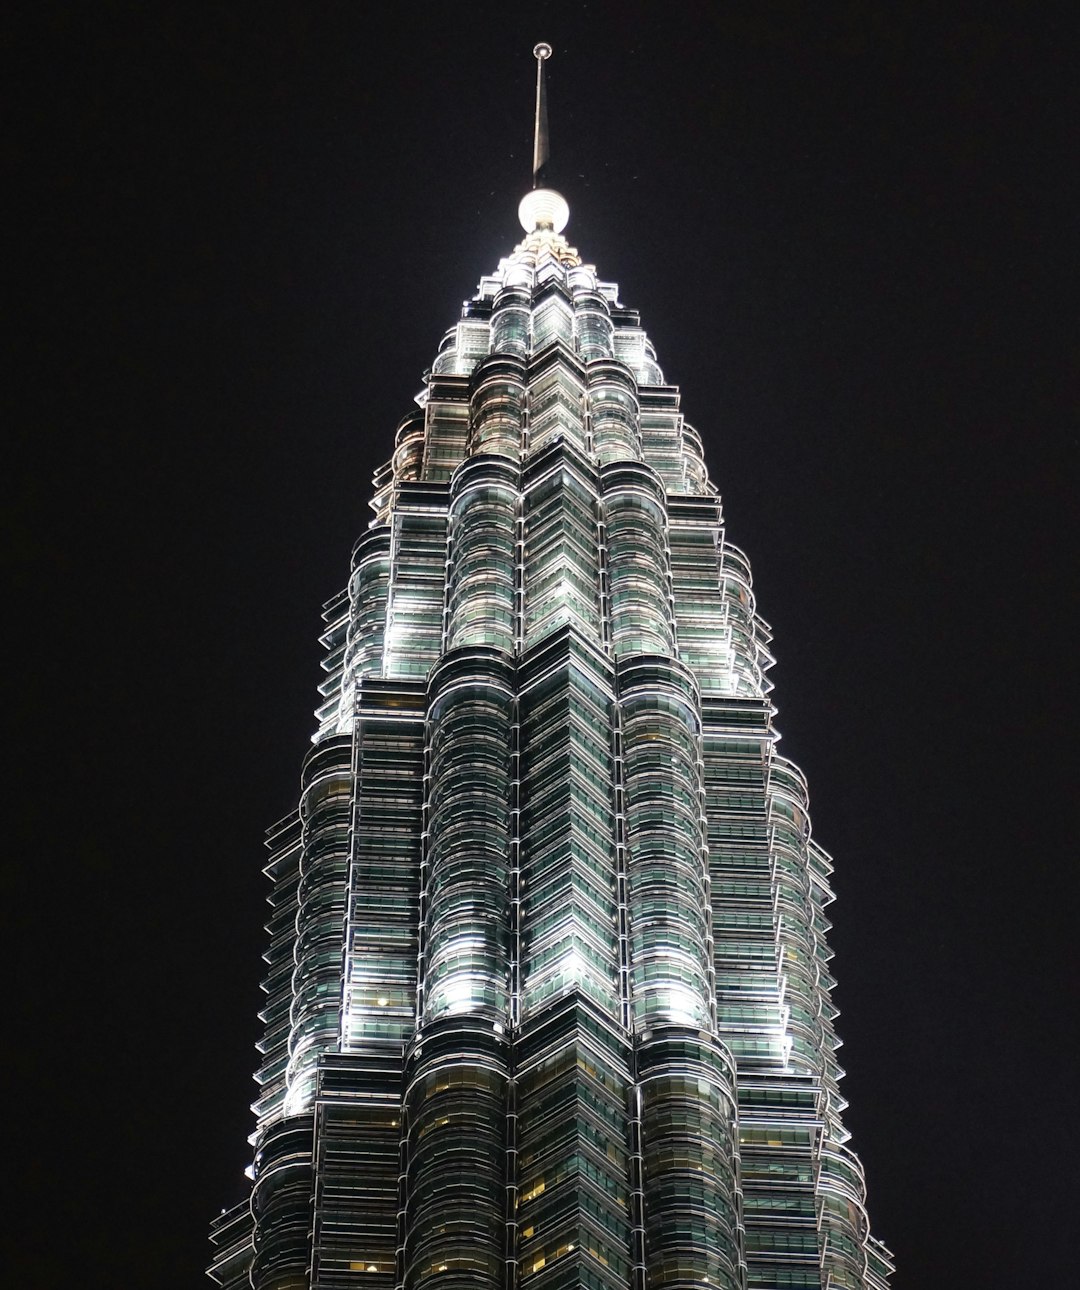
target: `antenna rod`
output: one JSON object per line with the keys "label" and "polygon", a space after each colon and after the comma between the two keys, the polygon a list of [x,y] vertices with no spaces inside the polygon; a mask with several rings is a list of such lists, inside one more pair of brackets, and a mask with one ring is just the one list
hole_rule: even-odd
{"label": "antenna rod", "polygon": [[549,157],[548,119],[543,68],[543,64],[552,55],[552,47],[543,41],[534,46],[533,54],[537,61],[536,103],[535,112],[533,163],[533,189],[540,187],[540,174]]}

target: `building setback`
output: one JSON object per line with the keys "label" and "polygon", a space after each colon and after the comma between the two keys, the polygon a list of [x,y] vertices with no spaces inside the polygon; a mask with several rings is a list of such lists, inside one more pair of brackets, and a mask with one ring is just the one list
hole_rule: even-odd
{"label": "building setback", "polygon": [[537,188],[520,205],[525,237],[464,306],[374,482],[373,520],[354,548],[348,587],[325,607],[325,681],[297,810],[270,831],[271,920],[251,1198],[214,1221],[212,1277],[228,1290],[421,1290],[614,1290],[713,1285],[724,1290],[880,1290],[892,1269],[888,1252],[869,1234],[861,1165],[846,1143],[827,949],[830,859],[811,836],[803,774],[777,751],[769,684],[770,631],[756,610],[747,558],[727,539],[719,496],[638,317],[562,237],[569,211],[559,194]]}

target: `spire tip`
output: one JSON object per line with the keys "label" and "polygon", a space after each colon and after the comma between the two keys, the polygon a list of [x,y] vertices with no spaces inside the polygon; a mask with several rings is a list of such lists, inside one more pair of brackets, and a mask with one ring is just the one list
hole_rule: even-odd
{"label": "spire tip", "polygon": [[533,189],[542,187],[542,172],[549,155],[547,109],[543,69],[544,62],[552,55],[552,47],[547,42],[539,42],[534,48],[533,52],[537,62],[536,99],[534,127],[533,168]]}
{"label": "spire tip", "polygon": [[553,54],[552,46],[546,42],[539,42],[534,46],[533,54],[537,61],[536,104],[534,124],[533,179],[532,190],[519,205],[519,220],[527,233],[547,231],[556,235],[561,234],[569,219],[569,208],[564,198],[558,193],[548,188],[544,182],[544,172],[549,156],[549,143],[545,79],[543,69],[544,62]]}

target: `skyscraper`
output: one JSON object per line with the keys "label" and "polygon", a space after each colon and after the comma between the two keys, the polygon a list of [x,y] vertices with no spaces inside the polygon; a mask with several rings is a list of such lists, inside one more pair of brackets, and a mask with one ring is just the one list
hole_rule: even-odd
{"label": "skyscraper", "polygon": [[[747,557],[727,540],[719,496],[638,317],[563,238],[569,209],[557,192],[536,187],[519,206],[525,237],[464,305],[374,481],[373,520],[354,548],[348,587],[325,607],[325,679],[297,811],[270,832],[271,915],[251,1198],[213,1223],[213,1277],[227,1289],[548,1290],[718,1286],[726,1290],[885,1287],[890,1256],[868,1231],[861,1166],[846,1144],[826,939],[831,861],[811,836],[804,776],[777,749],[769,691],[770,633],[755,606]],[[546,157],[539,88],[534,169]]]}

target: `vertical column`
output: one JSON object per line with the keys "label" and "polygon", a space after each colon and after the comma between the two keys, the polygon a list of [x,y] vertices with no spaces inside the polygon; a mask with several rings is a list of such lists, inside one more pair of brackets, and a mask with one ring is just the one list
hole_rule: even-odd
{"label": "vertical column", "polygon": [[[641,411],[641,435],[644,460],[657,472],[670,492],[679,494],[684,488],[685,476],[679,389],[661,384],[663,377],[656,368],[653,372],[639,370],[637,374],[639,385],[638,395]],[[646,341],[647,350],[651,348]]]}
{"label": "vertical column", "polygon": [[715,1037],[708,868],[703,832],[703,800],[700,749],[700,701],[690,672],[674,659],[640,655],[621,662],[618,667],[627,819],[632,1009],[636,1038],[640,1170],[643,1205],[645,1283],[649,1288],[718,1285],[727,1290],[741,1290],[743,1279],[738,1194],[734,1062]]}
{"label": "vertical column", "polygon": [[347,588],[324,603],[322,616],[328,628],[320,635],[319,641],[326,651],[320,665],[327,675],[317,688],[325,700],[314,712],[318,726],[314,742],[321,742],[330,735],[348,732],[351,728],[350,683],[344,668],[350,620],[350,604]]}
{"label": "vertical column", "polygon": [[843,1126],[841,1116],[847,1102],[840,1095],[837,1084],[844,1074],[836,1060],[836,1051],[840,1046],[832,1023],[840,1013],[830,998],[834,982],[826,966],[832,956],[826,937],[832,925],[824,911],[835,898],[829,882],[833,869],[831,858],[811,836],[807,846],[807,861],[810,880],[809,888],[815,944],[817,1004],[824,1034],[822,1084],[825,1096],[826,1137],[841,1142],[846,1142],[849,1135]]}
{"label": "vertical column", "polygon": [[304,1275],[309,1256],[307,1233],[310,1226],[312,1122],[310,1116],[285,1117],[290,1030],[290,1012],[302,839],[299,816],[295,811],[267,833],[271,856],[266,872],[273,882],[266,975],[262,984],[268,999],[260,1013],[265,1029],[259,1047],[264,1059],[256,1078],[261,1093],[253,1108],[257,1117],[256,1150],[253,1165],[254,1188],[249,1204],[245,1204],[246,1222],[238,1220],[229,1225],[242,1238],[246,1231],[250,1249],[234,1258],[230,1246],[218,1250],[211,1273],[227,1289],[273,1286],[279,1270],[285,1284]]}
{"label": "vertical column", "polygon": [[418,480],[421,476],[425,442],[425,413],[421,410],[415,409],[402,419],[395,434],[395,448],[391,464],[395,483]]}
{"label": "vertical column", "polygon": [[299,816],[294,810],[267,833],[267,845],[272,853],[264,872],[273,884],[269,899],[271,914],[265,928],[270,942],[264,957],[268,968],[261,984],[266,1000],[259,1014],[264,1031],[257,1047],[264,1058],[255,1078],[259,1088],[259,1097],[253,1106],[259,1135],[283,1116],[287,1087],[292,979],[295,967],[294,952],[302,838]]}
{"label": "vertical column", "polygon": [[451,1015],[471,1015],[505,1026],[509,1005],[510,755],[514,697],[513,665],[498,651],[483,646],[447,651],[430,677],[428,804],[428,849],[424,881],[423,1024]]}
{"label": "vertical column", "polygon": [[766,785],[771,748],[770,707],[762,701],[712,698],[703,705],[705,721],[703,739],[719,1035],[733,1052],[742,1070],[783,1070],[787,1055],[785,1014],[776,940],[776,914],[767,808]]}
{"label": "vertical column", "polygon": [[315,1096],[317,1063],[320,1053],[335,1051],[339,1045],[344,931],[349,860],[349,829],[352,793],[352,739],[339,735],[315,747],[304,762],[300,805],[303,845],[300,872],[287,1077],[286,1116],[310,1110]]}
{"label": "vertical column", "polygon": [[378,675],[382,669],[390,569],[390,528],[369,530],[354,546],[349,587],[351,610],[344,673],[354,681],[365,675]]}
{"label": "vertical column", "polygon": [[739,696],[759,697],[772,687],[765,682],[764,674],[773,661],[765,647],[769,635],[767,627],[757,615],[749,563],[744,553],[725,539],[722,545],[720,567],[720,586],[727,612],[729,637],[731,645],[732,691]]}
{"label": "vertical column", "polygon": [[666,545],[666,518],[663,487],[656,475],[642,463],[620,462],[601,468],[602,510],[606,536],[612,640],[616,656],[621,659],[638,654],[671,655],[674,651]]}
{"label": "vertical column", "polygon": [[675,659],[633,658],[619,668],[629,861],[633,1017],[636,1030],[664,1023],[711,1029],[713,1023],[708,883],[702,827],[701,776],[698,748],[700,731],[695,689],[691,677]]}
{"label": "vertical column", "polygon": [[388,525],[367,531],[353,546],[352,569],[348,589],[349,604],[348,623],[340,673],[339,695],[332,732],[341,734],[350,733],[353,728],[357,684],[363,677],[381,674],[383,670],[386,623],[390,581],[391,549],[391,530]]}
{"label": "vertical column", "polygon": [[683,421],[682,432],[682,440],[684,475],[684,487],[680,490],[691,494],[708,495],[715,491],[710,483],[704,459],[703,445],[699,433]]}
{"label": "vertical column", "polygon": [[[732,1037],[741,1051],[740,1124],[746,1205],[747,1250],[750,1290],[766,1290],[782,1274],[790,1284],[816,1286],[821,1273],[822,1233],[834,1226],[836,1197],[820,1195],[823,1129],[840,1114],[826,1081],[832,1054],[824,1036],[831,1031],[818,984],[825,960],[819,960],[808,843],[809,826],[805,783],[795,766],[771,752],[764,792],[772,908],[754,910],[743,891],[732,891],[724,931],[741,921],[743,937],[751,933],[760,941],[767,934],[775,953],[778,977],[776,1002],[748,991],[738,1007],[727,1003],[724,1014],[742,1013],[741,1034]],[[863,1284],[846,1280],[851,1267],[825,1265],[837,1287]],[[845,1264],[844,1245],[853,1239],[847,1228],[839,1237],[838,1264]],[[757,704],[734,700],[728,706],[749,713]],[[767,727],[767,712],[758,719]]]}
{"label": "vertical column", "polygon": [[720,578],[720,555],[723,536],[721,505],[718,497],[689,497],[684,495],[668,497],[670,558],[679,658],[693,670],[705,699],[716,693],[734,693],[734,668],[728,610]]}
{"label": "vertical column", "polygon": [[525,364],[518,358],[499,355],[484,360],[475,370],[472,380],[468,450],[470,455],[486,454],[503,456],[515,462],[520,461],[525,399]]}
{"label": "vertical column", "polygon": [[626,365],[609,358],[598,358],[588,364],[588,402],[593,450],[601,466],[618,461],[641,460],[640,410],[637,398],[637,387],[632,373]]}
{"label": "vertical column", "polygon": [[423,824],[426,693],[423,683],[366,679],[360,687],[355,738],[356,786],[353,808],[341,1046],[345,1052],[380,1052],[389,1048],[398,1054],[413,1032],[416,1016],[420,878]]}
{"label": "vertical column", "polygon": [[817,1190],[820,1198],[820,1221],[825,1240],[823,1260],[830,1290],[861,1290],[882,1283],[873,1279],[874,1267],[869,1255],[873,1248],[865,1205],[866,1191],[862,1168],[856,1156],[845,1147],[837,1144],[828,1144],[821,1149]]}
{"label": "vertical column", "polygon": [[528,355],[531,312],[531,293],[527,286],[520,285],[507,285],[495,297],[491,322],[491,347],[493,355],[511,355],[523,359]]}
{"label": "vertical column", "polygon": [[637,1073],[640,1090],[645,1200],[645,1250],[648,1287],[699,1287],[704,1284],[727,1290],[740,1290],[744,1283],[738,1198],[734,1062],[721,1045],[704,1033],[665,1027],[638,1043]]}
{"label": "vertical column", "polygon": [[437,1283],[441,1290],[501,1290],[505,1267],[507,1066],[506,1037],[510,1008],[511,757],[514,708],[513,662],[500,650],[478,646],[447,650],[430,677],[427,831],[428,843],[423,876],[420,1028],[406,1062],[405,1193],[403,1271],[406,1290]]}
{"label": "vertical column", "polygon": [[446,481],[464,458],[466,451],[469,423],[469,378],[465,375],[440,374],[432,377],[429,383],[425,408],[424,454],[422,472],[423,479],[431,481]]}
{"label": "vertical column", "polygon": [[744,1070],[741,1063],[738,1093],[740,1156],[744,1197],[749,1290],[772,1290],[777,1284],[813,1288],[823,1285],[816,1178],[820,1148],[819,1090],[816,1079],[788,1070]]}
{"label": "vertical column", "polygon": [[404,483],[399,486],[391,524],[392,538],[390,580],[383,673],[389,677],[413,679],[425,676],[438,657],[442,646],[447,544],[447,484]]}
{"label": "vertical column", "polygon": [[488,645],[512,655],[515,641],[515,612],[516,518],[519,474],[517,466],[506,460],[487,456],[470,459],[456,471],[451,488],[451,566],[448,597],[447,648],[473,645]]}
{"label": "vertical column", "polygon": [[255,1221],[250,1283],[254,1290],[308,1290],[310,1281],[313,1183],[312,1151],[313,1139],[313,1114],[305,1113],[276,1123],[262,1137],[255,1155],[252,1211]]}
{"label": "vertical column", "polygon": [[826,1040],[818,982],[819,967],[824,967],[825,957],[818,963],[819,942],[813,926],[813,906],[810,896],[811,884],[807,851],[810,829],[806,783],[797,766],[774,752],[771,760],[768,787],[768,809],[778,933],[784,974],[787,1029],[791,1063],[800,1071],[820,1075],[825,1061]]}
{"label": "vertical column", "polygon": [[[573,294],[575,337],[577,352],[583,361],[611,358],[613,351],[613,325],[608,304],[600,292],[587,286],[578,286],[575,282]],[[582,271],[571,270],[571,279]]]}
{"label": "vertical column", "polygon": [[507,1056],[505,1039],[473,1018],[454,1018],[430,1024],[411,1049],[407,1062],[405,1165],[407,1185],[405,1220],[404,1290],[436,1287],[440,1290],[502,1290],[504,1282]]}
{"label": "vertical column", "polygon": [[365,1052],[324,1056],[320,1062],[315,1129],[315,1170],[311,1290],[392,1290],[396,1280],[398,1190],[402,1103],[402,1054],[399,1046],[368,1047]]}

